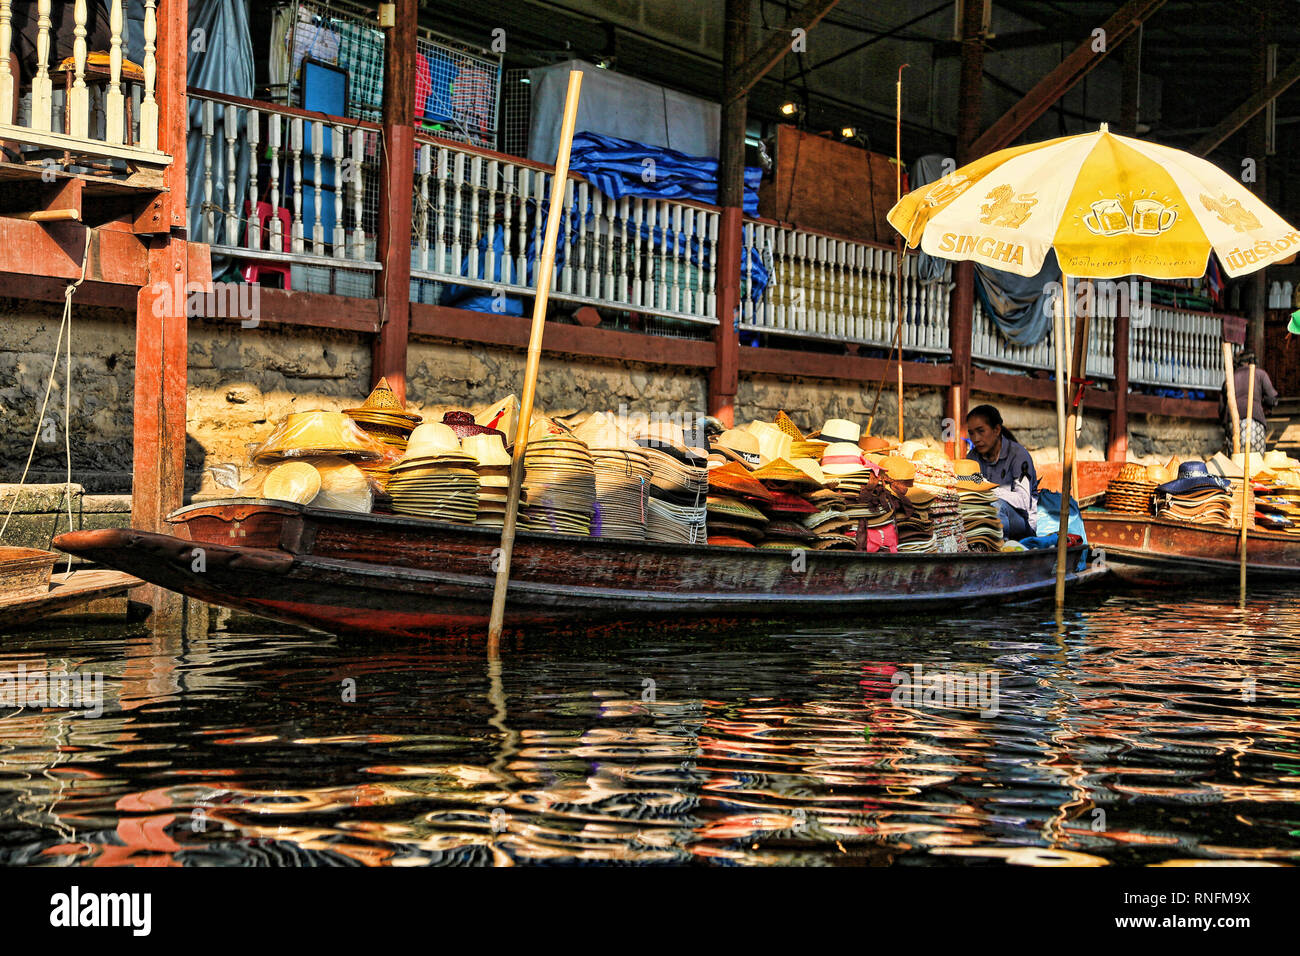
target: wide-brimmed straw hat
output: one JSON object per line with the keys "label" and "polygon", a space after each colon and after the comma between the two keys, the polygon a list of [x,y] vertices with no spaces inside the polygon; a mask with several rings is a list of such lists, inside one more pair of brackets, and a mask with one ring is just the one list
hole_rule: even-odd
{"label": "wide-brimmed straw hat", "polygon": [[510,454],[506,452],[500,433],[495,431],[486,433],[470,435],[461,440],[461,446],[465,453],[473,456],[478,462],[480,466],[489,467],[508,467],[512,461]]}
{"label": "wide-brimmed straw hat", "polygon": [[754,471],[753,476],[757,479],[764,482],[787,482],[812,487],[818,487],[822,484],[809,473],[797,467],[785,459],[777,459],[766,464]]}
{"label": "wide-brimmed straw hat", "polygon": [[711,448],[731,460],[752,468],[761,466],[760,443],[757,437],[751,433],[738,429],[728,429],[711,442]]}
{"label": "wide-brimmed straw hat", "polygon": [[866,465],[861,451],[856,444],[845,442],[837,442],[826,446],[821,459],[822,470],[828,475],[844,475],[857,473],[865,469]]}
{"label": "wide-brimmed straw hat", "polygon": [[772,493],[741,464],[732,462],[709,470],[708,475],[709,488],[711,492],[747,498],[760,501],[771,501]]}
{"label": "wide-brimmed straw hat", "polygon": [[579,438],[591,449],[629,450],[639,450],[639,447],[617,423],[614,419],[602,412],[596,412],[575,428],[573,432],[574,437]]}
{"label": "wide-brimmed straw hat", "polygon": [[761,421],[751,421],[740,429],[752,435],[759,441],[760,464],[766,464],[780,459],[788,462],[792,456],[792,447],[793,439],[773,423]]}
{"label": "wide-brimmed straw hat", "polygon": [[490,406],[482,412],[474,416],[476,423],[501,431],[506,437],[506,444],[513,444],[515,440],[520,405],[516,395],[511,394]]}
{"label": "wide-brimmed straw hat", "polygon": [[272,461],[280,458],[316,455],[345,455],[358,458],[383,458],[387,447],[365,433],[356,422],[340,412],[314,410],[290,414],[283,419],[263,444],[253,452],[253,459],[258,462]]}
{"label": "wide-brimmed straw hat", "polygon": [[828,419],[817,434],[820,439],[828,443],[846,442],[852,444],[857,444],[861,437],[861,427],[857,423],[842,419]]}
{"label": "wide-brimmed straw hat", "polygon": [[1157,487],[1156,491],[1163,494],[1178,495],[1204,488],[1216,488],[1226,490],[1231,488],[1231,483],[1225,479],[1210,474],[1204,461],[1193,460],[1182,463],[1178,470],[1178,477]]}
{"label": "wide-brimmed straw hat", "polygon": [[461,445],[454,431],[450,426],[440,423],[426,422],[416,427],[411,433],[403,460],[437,456],[462,452]]}

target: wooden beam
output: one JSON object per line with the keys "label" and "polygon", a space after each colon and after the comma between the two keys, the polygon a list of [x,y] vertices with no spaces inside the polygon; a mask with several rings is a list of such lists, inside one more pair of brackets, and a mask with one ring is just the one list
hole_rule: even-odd
{"label": "wooden beam", "polygon": [[[1300,59],[1297,59],[1280,72],[1274,79],[1245,101],[1191,147],[1188,151],[1199,156],[1207,156],[1226,140],[1266,108],[1268,104],[1300,80]],[[1256,156],[1257,162],[1263,159]]]}
{"label": "wooden beam", "polygon": [[[715,346],[710,341],[662,337],[548,321],[543,346],[544,352],[652,364],[706,369],[713,367]],[[459,343],[524,348],[528,346],[531,323],[527,317],[491,315],[448,307],[414,303],[411,307],[411,334],[455,341]]]}
{"label": "wooden beam", "polygon": [[972,148],[972,157],[977,158],[1008,146],[1063,95],[1101,62],[1110,51],[1119,47],[1127,37],[1164,5],[1165,0],[1130,0],[1101,26],[1105,40],[1104,51],[1093,51],[1094,38],[1090,35],[1053,70],[976,140]]}
{"label": "wooden beam", "polygon": [[[795,30],[809,30],[836,6],[839,0],[806,0],[802,7],[792,13],[783,26],[770,36],[756,52],[738,65],[733,73],[729,74],[724,67],[724,76],[730,76],[730,98],[737,98],[744,95],[791,51]],[[749,4],[745,3],[747,17]],[[727,3],[728,12],[733,6]]]}
{"label": "wooden beam", "polygon": [[383,267],[378,280],[380,328],[372,349],[371,384],[385,377],[400,402],[405,403],[407,346],[410,322],[410,258],[414,171],[414,80],[416,69],[417,0],[396,0],[396,24],[385,32],[385,44],[382,136],[384,143],[380,166],[379,225],[376,254]]}
{"label": "wooden beam", "polygon": [[[977,368],[973,370],[970,391],[997,396],[1008,396],[1055,404],[1055,383],[1050,379],[996,372]],[[1085,391],[1084,407],[1089,410],[1109,410],[1114,408],[1115,396],[1113,392],[1089,387]]]}
{"label": "wooden beam", "polygon": [[[0,271],[30,276],[40,275],[64,279],[80,278],[82,254],[85,248],[85,225],[69,222],[43,223],[0,217]],[[127,232],[108,229],[93,229],[86,272],[88,279],[139,287],[146,281],[148,274],[147,246],[138,238]]]}
{"label": "wooden beam", "polygon": [[1110,418],[1107,460],[1122,462],[1127,461],[1128,447],[1128,404],[1129,370],[1128,366],[1130,329],[1130,317],[1126,308],[1116,319],[1114,338],[1114,382],[1115,406]]}
{"label": "wooden beam", "polygon": [[[889,382],[896,381],[897,365],[892,359],[831,354],[764,347],[740,349],[739,368],[742,373],[777,376],[783,378],[815,378],[847,382],[871,387],[883,377]],[[943,387],[949,384],[951,374],[948,365],[904,361],[903,368],[905,385]]]}

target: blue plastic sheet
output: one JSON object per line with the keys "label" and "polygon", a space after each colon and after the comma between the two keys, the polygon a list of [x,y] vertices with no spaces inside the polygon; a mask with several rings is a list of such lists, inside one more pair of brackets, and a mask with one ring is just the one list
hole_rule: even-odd
{"label": "blue plastic sheet", "polygon": [[[253,94],[254,68],[247,0],[190,0],[188,17],[191,36],[197,30],[203,30],[205,54],[188,56],[187,82],[189,86],[251,99]],[[209,237],[199,228],[203,222],[204,176],[200,175],[205,163],[202,133],[202,104],[193,98],[189,102],[189,133],[187,139],[187,169],[195,172],[189,178],[187,198],[191,239],[238,246],[240,237],[226,235],[225,216],[219,213],[213,215],[215,235]],[[214,109],[215,138],[211,167],[213,183],[224,183],[226,179],[225,110],[217,105]],[[236,196],[245,196],[250,158],[245,128],[245,112],[240,110],[236,134]],[[213,273],[215,279],[231,265],[226,257],[213,256]]]}
{"label": "blue plastic sheet", "polygon": [[[1061,496],[1059,492],[1040,490],[1038,494],[1038,508],[1036,530],[1037,537],[1042,538],[1056,535],[1059,529],[1059,516],[1061,504]],[[1067,533],[1079,535],[1085,544],[1087,543],[1086,531],[1080,512],[1078,501],[1071,496]]]}
{"label": "blue plastic sheet", "polygon": [[1004,336],[1015,345],[1028,347],[1038,344],[1046,338],[1052,325],[1050,301],[1047,297],[1047,287],[1055,282],[1059,289],[1062,277],[1054,250],[1049,252],[1039,273],[1032,277],[1024,277],[975,263],[976,291],[986,312]]}
{"label": "blue plastic sheet", "polygon": [[[617,199],[627,196],[640,196],[658,199],[684,199],[717,205],[718,161],[710,157],[691,156],[673,150],[589,132],[579,132],[574,137],[570,162],[571,170],[584,176],[605,195]],[[762,171],[757,167],[745,167],[743,209],[748,216],[758,216],[758,192]]]}

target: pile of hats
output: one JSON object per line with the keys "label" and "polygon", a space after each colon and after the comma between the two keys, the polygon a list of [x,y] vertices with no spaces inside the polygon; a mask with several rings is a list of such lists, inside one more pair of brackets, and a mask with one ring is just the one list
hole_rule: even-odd
{"label": "pile of hats", "polygon": [[271,473],[259,471],[238,490],[241,495],[293,501],[317,507],[368,513],[375,503],[374,485],[367,477],[371,468],[386,470],[388,463],[397,457],[395,450],[366,433],[358,424],[342,413],[321,410],[288,414],[275,428],[270,435],[251,455],[253,463],[260,466],[296,462],[310,465],[318,474],[312,478],[305,469],[272,469]]}
{"label": "pile of hats", "polygon": [[935,499],[935,492],[930,488],[915,485],[907,490],[906,497],[912,508],[911,514],[899,514],[895,520],[898,538],[898,552],[903,553],[930,553],[938,550],[938,544],[930,514],[930,509]]}
{"label": "pile of hats", "polygon": [[653,421],[639,427],[631,437],[644,452],[651,471],[649,495],[646,504],[646,540],[685,544],[703,544],[707,540],[708,457],[700,451],[686,446],[682,429],[672,422]]}
{"label": "pile of hats", "polygon": [[[374,439],[400,453],[405,453],[411,431],[422,422],[422,416],[408,413],[387,382],[386,378],[381,378],[361,407],[347,410],[343,413]],[[388,461],[375,460],[359,466],[383,488],[387,487],[388,473]]]}
{"label": "pile of hats", "polygon": [[762,483],[752,477],[748,470],[738,462],[731,461],[708,469],[709,492],[707,499],[707,542],[711,545],[739,547],[752,547],[763,538],[770,519],[761,509],[771,501],[772,495]]}
{"label": "pile of hats", "polygon": [[1181,463],[1176,478],[1157,486],[1155,496],[1155,516],[1224,527],[1229,527],[1232,501],[1230,480],[1209,473],[1204,461],[1194,460]]}
{"label": "pile of hats", "polygon": [[877,495],[869,501],[862,500],[862,492],[882,472],[879,465],[865,458],[858,443],[835,442],[827,446],[821,461],[823,471],[837,482],[836,490],[845,502],[841,517],[850,524],[843,533],[849,538],[851,546],[856,547],[859,522],[865,519],[867,532],[878,532],[877,537],[896,544],[896,534],[889,529],[894,529],[894,510],[887,499]]}
{"label": "pile of hats", "polygon": [[978,461],[965,459],[954,462],[963,528],[970,551],[1000,552],[1003,542],[1003,534],[995,490],[997,485],[983,479]]}
{"label": "pile of hats", "polygon": [[936,550],[943,553],[967,552],[969,547],[964,531],[960,501],[956,488],[956,475],[953,463],[941,450],[923,449],[914,453],[912,461],[916,471],[914,486],[930,491],[934,496],[928,507],[928,513],[936,540]]}
{"label": "pile of hats", "polygon": [[595,465],[591,454],[585,443],[551,421],[544,419],[535,422],[530,430],[524,456],[527,505],[520,508],[520,526],[528,530],[587,536],[591,535],[596,493]]}
{"label": "pile of hats", "polygon": [[[460,441],[463,451],[475,459],[475,470],[478,477],[477,508],[474,525],[498,528],[503,526],[507,507],[511,458],[498,433],[485,432],[467,436]],[[521,487],[521,503],[525,498],[525,492]]]}
{"label": "pile of hats", "polygon": [[456,523],[474,524],[478,514],[479,489],[478,460],[465,452],[452,428],[442,423],[423,423],[411,432],[405,456],[391,466],[388,487],[392,510],[397,513],[423,516]]}
{"label": "pile of hats", "polygon": [[1152,497],[1158,482],[1148,474],[1150,469],[1146,466],[1135,463],[1130,463],[1123,466],[1107,486],[1105,501],[1105,508],[1110,512],[1150,515]]}
{"label": "pile of hats", "polygon": [[594,467],[596,499],[591,533],[593,537],[616,538],[645,541],[647,532],[647,500],[653,472],[646,451],[641,448],[607,415],[598,411],[576,428],[573,434],[587,445]]}

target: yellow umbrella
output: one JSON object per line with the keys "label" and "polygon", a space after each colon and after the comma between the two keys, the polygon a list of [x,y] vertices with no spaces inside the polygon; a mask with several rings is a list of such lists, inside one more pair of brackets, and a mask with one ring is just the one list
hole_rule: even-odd
{"label": "yellow umbrella", "polygon": [[[1064,276],[1065,323],[1068,319],[1070,277],[1110,279],[1133,275],[1164,279],[1197,278],[1205,274],[1210,253],[1214,250],[1231,278],[1292,258],[1300,248],[1300,233],[1228,174],[1209,162],[1182,151],[1110,133],[1104,123],[1099,131],[1006,149],[989,154],[900,199],[887,218],[912,246],[944,259],[967,259],[1024,276],[1037,275],[1049,250],[1054,248]],[[1066,530],[1075,444],[1075,410],[1072,406],[1067,427],[1063,467],[1061,529]],[[1080,379],[1087,339],[1087,315],[1081,326],[1083,345],[1072,357],[1071,382]],[[1057,604],[1064,603],[1065,534],[1058,544]]]}

